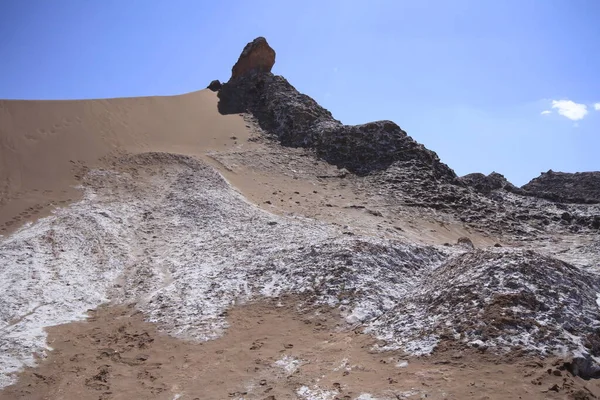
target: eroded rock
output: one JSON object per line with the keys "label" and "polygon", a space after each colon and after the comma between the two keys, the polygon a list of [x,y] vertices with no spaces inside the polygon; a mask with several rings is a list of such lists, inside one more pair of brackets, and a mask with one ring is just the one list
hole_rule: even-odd
{"label": "eroded rock", "polygon": [[310,97],[298,92],[285,78],[271,74],[272,60],[265,55],[266,62],[243,61],[254,59],[262,59],[260,54],[269,52],[262,46],[269,46],[260,41],[254,45],[256,41],[247,45],[235,66],[232,77],[219,92],[219,111],[223,114],[249,112],[254,115],[262,129],[286,146],[311,148],[315,150],[318,156],[332,164],[358,175],[365,175],[378,170],[384,170],[397,161],[414,161],[428,170],[430,178],[445,181],[456,181],[456,174],[446,165],[441,162],[435,152],[429,150],[406,134],[398,125],[391,121],[377,121],[355,126],[345,125],[334,118],[331,113]]}
{"label": "eroded rock", "polygon": [[460,237],[459,239],[458,237],[457,244],[460,246],[469,249],[474,249],[475,247],[470,238],[466,237]]}
{"label": "eroded rock", "polygon": [[523,191],[522,189],[518,188],[512,184],[501,174],[493,172],[486,176],[481,173],[472,173],[461,177],[460,180],[468,186],[472,187],[480,193],[487,194],[495,190],[503,189],[513,193],[519,193]]}
{"label": "eroded rock", "polygon": [[256,72],[270,72],[275,62],[276,53],[269,45],[264,37],[258,37],[245,46],[238,60],[232,69],[231,80]]}
{"label": "eroded rock", "polygon": [[216,92],[220,90],[222,86],[221,82],[218,80],[214,80],[206,87],[210,90],[214,92]]}
{"label": "eroded rock", "polygon": [[589,356],[581,356],[575,357],[568,361],[564,363],[565,368],[575,376],[578,376],[586,380],[591,379],[596,379],[600,378],[600,366]]}
{"label": "eroded rock", "polygon": [[556,201],[574,203],[600,203],[600,171],[594,172],[583,172],[573,173],[555,172],[551,170],[542,174],[525,185],[521,188],[534,196]]}
{"label": "eroded rock", "polygon": [[[325,161],[350,172],[349,179],[358,176],[367,178],[368,184],[389,195],[392,202],[405,206],[436,210],[452,214],[459,221],[497,234],[502,233],[520,234],[532,232],[600,229],[600,210],[579,208],[558,203],[552,205],[511,184],[503,175],[494,172],[488,175],[470,174],[460,178],[430,150],[417,142],[392,121],[377,121],[355,126],[344,125],[312,98],[299,92],[285,78],[258,69],[231,79],[219,92],[219,111],[223,114],[250,113],[265,135],[285,146],[308,148]],[[566,210],[574,216],[569,225],[559,217]],[[253,47],[249,43],[247,53]]]}

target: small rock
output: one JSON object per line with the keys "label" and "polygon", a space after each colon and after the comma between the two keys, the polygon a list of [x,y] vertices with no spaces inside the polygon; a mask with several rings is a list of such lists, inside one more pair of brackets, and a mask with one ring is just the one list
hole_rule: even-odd
{"label": "small rock", "polygon": [[207,88],[210,90],[214,92],[216,92],[220,90],[222,86],[221,82],[218,80],[215,80],[211,81]]}
{"label": "small rock", "polygon": [[345,168],[341,168],[338,172],[337,176],[341,178],[345,178],[349,173],[349,171]]}
{"label": "small rock", "polygon": [[474,249],[475,247],[472,242],[470,238],[466,237],[461,237],[457,240],[457,244],[463,247],[471,249]]}
{"label": "small rock", "polygon": [[369,214],[379,217],[383,217],[383,215],[380,211],[368,209],[366,210]]}
{"label": "small rock", "polygon": [[571,222],[573,218],[571,214],[567,212],[565,212],[561,215],[561,219],[568,222]]}
{"label": "small rock", "polygon": [[571,394],[571,398],[574,400],[591,400],[597,398],[589,392],[585,390],[581,389],[579,389],[572,393]]}
{"label": "small rock", "polygon": [[558,385],[559,384],[555,384],[552,386],[547,390],[552,391],[559,392],[560,388]]}
{"label": "small rock", "polygon": [[575,376],[578,376],[584,379],[594,379],[600,378],[600,368],[588,355],[587,357],[576,357],[564,363],[564,367],[572,374]]}

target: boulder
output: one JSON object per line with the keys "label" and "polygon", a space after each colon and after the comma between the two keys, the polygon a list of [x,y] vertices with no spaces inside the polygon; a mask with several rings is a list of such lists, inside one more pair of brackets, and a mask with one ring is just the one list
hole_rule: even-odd
{"label": "boulder", "polygon": [[210,90],[214,92],[216,92],[220,90],[222,86],[221,82],[218,80],[214,80],[210,82],[210,84],[206,87]]}
{"label": "boulder", "polygon": [[275,62],[276,53],[269,45],[264,37],[258,37],[245,46],[238,60],[232,69],[231,81],[243,76],[258,72],[270,72]]}
{"label": "boulder", "polygon": [[457,241],[457,245],[469,249],[474,249],[475,247],[470,238],[466,237],[459,237]]}
{"label": "boulder", "polygon": [[592,379],[596,379],[600,378],[600,367],[588,354],[583,356],[576,356],[569,360],[564,363],[564,367],[574,376],[578,376],[586,380]]}

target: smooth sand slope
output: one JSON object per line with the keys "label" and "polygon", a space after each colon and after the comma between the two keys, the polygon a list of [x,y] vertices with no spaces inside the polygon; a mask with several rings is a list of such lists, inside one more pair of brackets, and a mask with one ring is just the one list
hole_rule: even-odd
{"label": "smooth sand slope", "polygon": [[103,157],[124,152],[137,153],[151,151],[162,151],[193,155],[201,155],[210,150],[225,149],[235,142],[230,138],[235,137],[245,144],[248,134],[243,119],[237,115],[223,116],[218,113],[216,93],[206,90],[175,96],[63,101],[32,101],[0,100],[0,234],[8,233],[28,219],[43,213],[52,207],[66,203],[79,197],[79,191],[74,189],[79,177],[89,169],[100,165]]}

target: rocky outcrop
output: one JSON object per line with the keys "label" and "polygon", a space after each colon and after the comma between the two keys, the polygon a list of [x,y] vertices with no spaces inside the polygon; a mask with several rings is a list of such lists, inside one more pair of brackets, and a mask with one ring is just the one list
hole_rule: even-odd
{"label": "rocky outcrop", "polygon": [[[454,171],[440,161],[437,155],[412,139],[397,125],[390,121],[378,121],[356,126],[345,125],[333,118],[332,114],[308,96],[300,93],[283,77],[274,75],[269,72],[271,65],[266,68],[243,68],[243,74],[237,62],[231,79],[219,91],[219,111],[224,114],[250,112],[256,117],[261,128],[275,137],[285,146],[302,147],[314,149],[319,157],[341,168],[345,168],[358,175],[365,175],[374,171],[383,170],[396,162],[412,162],[430,171],[433,179],[449,182],[458,181]],[[253,44],[260,38],[246,46],[239,60],[247,59],[258,45]]]}
{"label": "rocky outcrop", "polygon": [[231,79],[235,79],[252,73],[261,72],[270,72],[275,62],[276,53],[269,45],[264,37],[258,37],[246,45],[241,54],[238,60],[232,69],[232,74]]}
{"label": "rocky outcrop", "polygon": [[[600,356],[600,349],[593,346],[600,339],[598,328],[596,294],[600,288],[600,282],[597,275],[582,270],[568,263],[530,251],[496,249],[470,251],[449,260],[422,278],[423,286],[395,304],[395,310],[402,311],[385,313],[377,322],[389,330],[388,337],[401,342],[444,338],[451,341],[459,341],[472,347],[483,348],[510,348],[523,350],[535,343],[539,352],[549,354],[563,353],[567,350],[584,355]],[[597,368],[592,364],[583,369],[590,374]]]}
{"label": "rocky outcrop", "polygon": [[[368,185],[387,195],[392,203],[422,209],[432,209],[454,215],[459,221],[496,233],[526,234],[531,231],[568,231],[573,233],[585,230],[600,228],[600,212],[594,207],[585,210],[559,204],[553,205],[544,200],[522,195],[529,193],[509,183],[503,175],[494,172],[488,175],[470,174],[460,178],[430,150],[414,140],[394,122],[385,120],[353,126],[345,125],[333,117],[331,113],[308,96],[299,92],[283,77],[258,69],[232,78],[219,90],[219,110],[222,114],[251,113],[266,135],[285,146],[309,149],[322,159],[361,178],[361,185]],[[572,217],[569,221],[561,217],[567,210]],[[245,52],[252,50],[252,43],[246,46]]]}
{"label": "rocky outcrop", "polygon": [[206,87],[210,90],[214,92],[216,92],[220,90],[222,86],[221,82],[218,80],[214,80]]}
{"label": "rocky outcrop", "polygon": [[542,174],[525,185],[522,188],[532,195],[543,198],[555,201],[569,203],[587,203],[589,204],[600,203],[600,171],[594,172],[564,173],[550,170]]}
{"label": "rocky outcrop", "polygon": [[363,178],[355,179],[363,187],[386,198],[386,204],[398,204],[398,211],[403,207],[411,207],[417,212],[423,211],[427,216],[432,210],[449,215],[453,215],[456,219],[477,229],[495,235],[535,236],[553,232],[574,233],[596,232],[600,227],[600,204],[582,204],[554,202],[529,195],[521,189],[514,191],[507,186],[484,193],[470,186],[436,180],[432,175],[431,169],[411,161],[395,163],[385,170],[375,172]]}
{"label": "rocky outcrop", "polygon": [[474,245],[469,237],[459,237],[456,244],[466,249],[472,250],[475,249]]}
{"label": "rocky outcrop", "polygon": [[501,174],[493,172],[487,176],[481,173],[472,173],[461,177],[460,180],[466,185],[472,187],[479,192],[483,194],[488,194],[495,190],[503,189],[513,193],[523,194],[523,190],[513,185]]}
{"label": "rocky outcrop", "polygon": [[275,135],[284,146],[299,147],[313,147],[316,143],[316,131],[312,128],[316,125],[325,126],[329,123],[333,128],[342,125],[339,121],[335,120],[330,112],[322,107],[310,97],[298,92],[285,78],[268,73],[257,73],[232,80],[224,84],[219,94],[219,112],[226,114],[249,112],[253,114],[262,128],[268,133]]}

